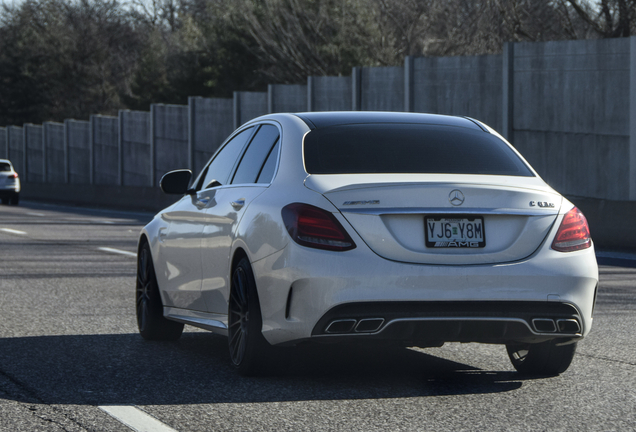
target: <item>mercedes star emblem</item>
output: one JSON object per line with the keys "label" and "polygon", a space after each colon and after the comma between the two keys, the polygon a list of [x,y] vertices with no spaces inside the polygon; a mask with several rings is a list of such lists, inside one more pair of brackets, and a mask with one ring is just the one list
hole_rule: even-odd
{"label": "mercedes star emblem", "polygon": [[462,205],[465,199],[465,198],[463,194],[460,190],[456,189],[452,191],[451,191],[449,195],[449,199],[450,203],[454,206],[458,206]]}

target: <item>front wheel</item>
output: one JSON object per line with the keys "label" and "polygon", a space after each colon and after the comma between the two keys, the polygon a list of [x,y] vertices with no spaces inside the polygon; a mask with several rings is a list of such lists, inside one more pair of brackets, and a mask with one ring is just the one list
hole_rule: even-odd
{"label": "front wheel", "polygon": [[266,360],[269,345],[262,335],[262,319],[259,301],[254,276],[248,260],[244,257],[237,265],[232,273],[232,277],[228,310],[228,319],[229,323],[228,334],[230,357],[233,365],[241,375],[248,376],[255,375],[262,371]]}
{"label": "front wheel", "polygon": [[577,343],[572,343],[565,345],[557,345],[557,341],[549,341],[547,342],[532,344],[522,344],[512,343],[506,345],[507,351],[512,364],[518,372],[529,375],[539,375],[550,376],[557,375],[564,372],[570,365],[575,353]]}
{"label": "front wheel", "polygon": [[180,323],[166,319],[163,315],[163,307],[159,291],[153,264],[149,245],[147,243],[143,245],[138,254],[136,293],[136,313],[139,332],[142,337],[147,340],[166,340],[173,341],[179,339],[182,333],[184,325]]}

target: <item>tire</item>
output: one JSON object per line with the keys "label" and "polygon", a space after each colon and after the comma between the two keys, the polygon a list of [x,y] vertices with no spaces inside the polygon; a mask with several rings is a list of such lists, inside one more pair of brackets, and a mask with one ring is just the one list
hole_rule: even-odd
{"label": "tire", "polygon": [[529,375],[552,376],[562,373],[568,369],[574,356],[576,348],[576,343],[558,346],[556,340],[535,344],[507,344],[506,347],[510,360],[517,371],[523,374]]}
{"label": "tire", "polygon": [[18,205],[19,203],[19,195],[17,194],[15,194],[11,199],[10,203],[13,205]]}
{"label": "tire", "polygon": [[184,324],[166,319],[163,315],[163,306],[160,295],[149,246],[147,243],[143,245],[138,254],[137,276],[136,289],[136,313],[139,332],[142,337],[147,340],[155,340],[174,341],[179,339],[183,330]]}
{"label": "tire", "polygon": [[266,367],[270,346],[262,334],[262,316],[253,272],[247,258],[243,258],[239,262],[232,273],[232,277],[228,310],[228,343],[231,362],[235,369],[243,376],[252,376],[263,372]]}
{"label": "tire", "polygon": [[9,204],[10,199],[8,198],[2,198],[1,200],[2,204],[7,205]]}

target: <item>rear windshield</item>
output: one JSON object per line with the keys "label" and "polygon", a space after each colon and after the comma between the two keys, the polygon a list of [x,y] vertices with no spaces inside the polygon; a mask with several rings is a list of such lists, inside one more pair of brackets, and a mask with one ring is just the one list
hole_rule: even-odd
{"label": "rear windshield", "polygon": [[11,165],[5,162],[0,162],[0,172],[6,172],[11,171]]}
{"label": "rear windshield", "polygon": [[306,135],[304,143],[305,169],[311,174],[411,173],[481,174],[486,175],[535,176],[526,165],[506,143],[490,133],[459,127],[413,124],[357,124],[319,128]]}

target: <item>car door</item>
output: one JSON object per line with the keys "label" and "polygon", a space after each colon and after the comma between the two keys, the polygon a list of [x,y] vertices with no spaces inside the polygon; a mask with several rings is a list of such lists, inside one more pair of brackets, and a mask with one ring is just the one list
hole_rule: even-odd
{"label": "car door", "polygon": [[206,209],[208,219],[203,231],[202,252],[202,294],[210,313],[226,314],[229,291],[231,250],[237,227],[246,209],[254,199],[268,187],[273,175],[278,155],[280,133],[278,127],[272,124],[262,124],[249,144],[227,186],[218,186],[213,189],[214,203]]}
{"label": "car door", "polygon": [[195,193],[185,196],[161,215],[169,223],[166,230],[160,234],[160,253],[165,263],[160,287],[162,292],[165,306],[204,311],[206,310],[205,300],[201,298],[201,281],[202,277],[201,260],[201,244],[204,228],[210,223],[207,209],[216,205],[214,190],[209,185],[227,183],[239,158],[254,132],[254,127],[249,127],[234,135],[211,160],[195,183]]}

